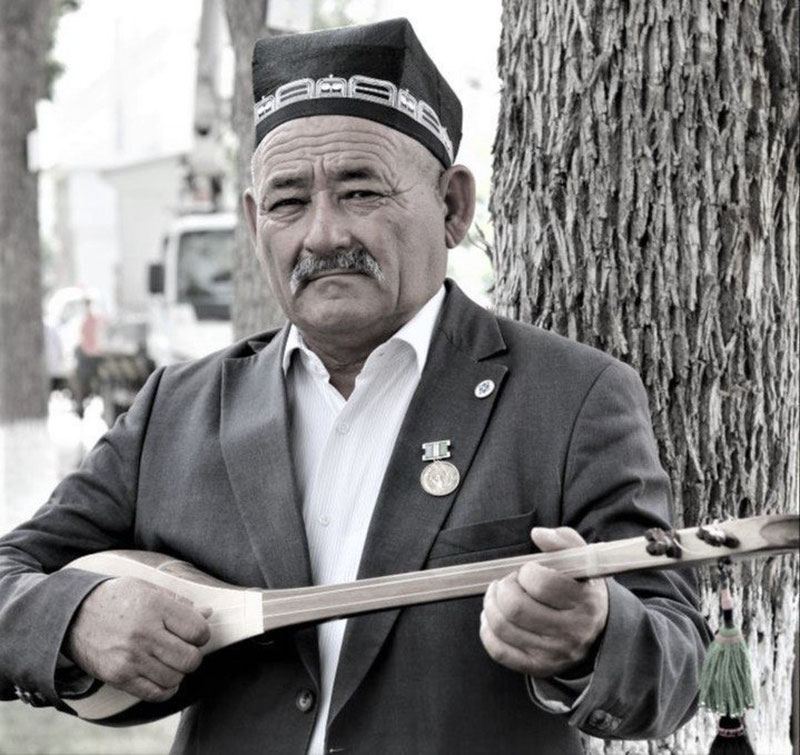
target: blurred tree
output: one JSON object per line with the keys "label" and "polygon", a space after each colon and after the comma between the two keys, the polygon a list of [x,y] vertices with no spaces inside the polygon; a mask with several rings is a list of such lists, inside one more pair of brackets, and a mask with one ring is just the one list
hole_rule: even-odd
{"label": "blurred tree", "polygon": [[[255,41],[267,33],[265,22],[267,3],[263,0],[225,0],[225,8],[235,59],[235,77],[232,110],[232,127],[238,143],[236,154],[236,194],[238,198],[251,183],[250,166],[254,136],[251,67],[252,52]],[[244,217],[243,208],[240,202],[237,207],[239,221],[236,232],[236,258],[234,270],[234,294],[233,321],[235,338],[282,324],[284,317],[261,271],[254,253]]]}
{"label": "blurred tree", "polygon": [[41,303],[40,255],[38,212],[38,177],[35,167],[30,166],[28,137],[36,127],[36,103],[46,93],[53,68],[48,59],[52,36],[55,0],[30,0],[26,2],[0,2],[0,121],[0,276],[0,423],[45,417],[47,405],[47,386],[45,373]]}
{"label": "blurred tree", "polygon": [[[583,0],[505,0],[499,66],[504,87],[495,153],[492,207],[495,221],[496,306],[499,312],[552,329],[605,350],[631,363],[642,375],[648,389],[662,460],[672,479],[676,517],[688,525],[715,518],[797,510],[798,480],[798,28],[798,0],[714,0],[594,3]],[[786,558],[751,563],[737,571],[740,601],[760,702],[748,721],[757,752],[789,751],[790,676],[797,619],[797,560]],[[703,715],[665,743],[587,743],[590,752],[702,752],[715,725]],[[715,605],[709,589],[716,576],[703,574],[706,604]]]}

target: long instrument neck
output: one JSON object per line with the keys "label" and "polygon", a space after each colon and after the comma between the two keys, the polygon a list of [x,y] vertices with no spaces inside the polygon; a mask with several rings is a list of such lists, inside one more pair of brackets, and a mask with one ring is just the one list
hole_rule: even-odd
{"label": "long instrument neck", "polygon": [[[323,620],[398,607],[484,594],[490,583],[518,569],[527,562],[532,561],[577,579],[600,577],[643,568],[663,568],[676,565],[676,559],[666,556],[653,556],[647,552],[644,537],[597,544],[554,552],[534,554],[359,580],[355,582],[265,592],[263,601],[265,630],[278,627]],[[708,561],[721,557],[719,550],[700,543],[705,549],[701,555]]]}
{"label": "long instrument neck", "polygon": [[734,536],[732,545],[711,544],[699,536],[696,528],[687,528],[675,533],[674,542],[679,554],[655,555],[648,551],[647,539],[641,536],[547,553],[540,553],[378,577],[347,583],[268,591],[263,594],[264,630],[411,605],[484,594],[490,583],[519,569],[523,564],[532,561],[577,579],[610,576],[636,570],[672,568],[714,562],[724,557],[737,558],[761,551],[775,553],[796,549],[798,545],[798,517],[794,515],[773,515],[740,520],[726,527]]}

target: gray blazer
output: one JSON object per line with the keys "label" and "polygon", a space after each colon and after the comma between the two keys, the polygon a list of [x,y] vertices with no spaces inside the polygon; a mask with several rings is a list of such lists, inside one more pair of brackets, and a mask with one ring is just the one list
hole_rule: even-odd
{"label": "gray blazer", "polygon": [[[493,316],[472,303],[449,281],[448,294],[433,339],[427,364],[401,430],[383,482],[360,565],[360,578],[531,552],[531,526],[574,526],[589,541],[630,537],[652,526],[669,526],[668,478],[660,467],[644,389],[633,370],[605,354],[535,328]],[[173,554],[226,581],[242,585],[278,588],[310,584],[309,558],[288,440],[290,428],[281,360],[285,330],[252,338],[201,360],[160,369],[151,377],[134,404],[89,454],[80,471],[63,481],[35,517],[0,540],[0,696],[59,706],[54,679],[58,652],[72,614],[99,579],[84,572],[56,570],[81,554],[113,548],[137,548]],[[328,748],[347,753],[581,753],[577,728],[599,737],[654,738],[670,733],[691,716],[707,630],[697,609],[692,575],[675,571],[631,575],[610,581],[609,621],[599,648],[592,683],[574,712],[555,715],[539,708],[528,694],[525,678],[492,662],[477,637],[481,599],[471,598],[361,616],[348,621],[328,724]],[[174,753],[304,753],[315,720],[319,670],[315,628],[308,627],[245,641],[208,657],[170,704],[136,706],[137,715],[164,713],[187,703],[173,749]],[[420,487],[422,442],[448,438],[462,481],[453,494],[436,498]],[[486,378],[497,385],[489,397],[477,398],[473,389]]]}

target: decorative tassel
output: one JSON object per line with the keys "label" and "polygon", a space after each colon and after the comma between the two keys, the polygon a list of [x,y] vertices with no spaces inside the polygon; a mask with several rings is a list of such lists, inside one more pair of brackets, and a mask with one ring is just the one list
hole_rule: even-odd
{"label": "decorative tassel", "polygon": [[717,735],[711,746],[710,755],[753,755],[754,751],[747,737],[744,719],[745,709],[753,707],[754,701],[749,660],[745,643],[740,630],[734,623],[733,602],[730,590],[726,585],[721,592],[722,625],[710,647],[701,673],[700,688],[700,705],[721,715]]}
{"label": "decorative tassel", "polygon": [[722,590],[721,603],[723,623],[708,651],[701,675],[700,690],[700,705],[726,716],[741,718],[747,708],[752,708],[754,703],[750,667],[746,646],[740,630],[733,622],[733,603],[730,591],[727,587]]}

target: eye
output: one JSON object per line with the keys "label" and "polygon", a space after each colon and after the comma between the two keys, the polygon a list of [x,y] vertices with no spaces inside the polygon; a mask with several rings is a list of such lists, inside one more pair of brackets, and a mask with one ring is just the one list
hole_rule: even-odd
{"label": "eye", "polygon": [[345,193],[344,198],[347,199],[374,199],[382,196],[381,194],[375,191],[367,189],[357,189]]}
{"label": "eye", "polygon": [[269,212],[280,211],[281,209],[297,207],[307,204],[307,200],[300,197],[286,197],[269,204],[267,208]]}

